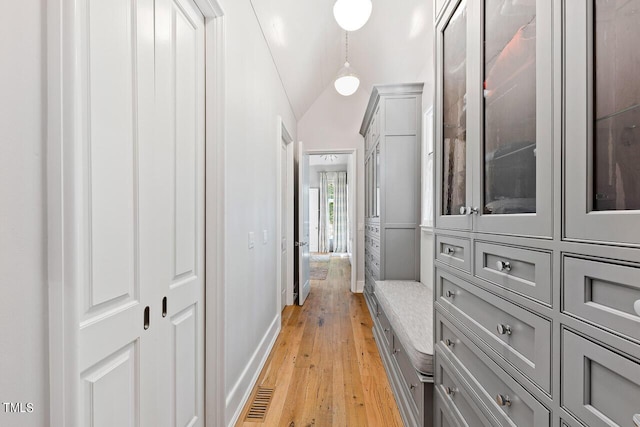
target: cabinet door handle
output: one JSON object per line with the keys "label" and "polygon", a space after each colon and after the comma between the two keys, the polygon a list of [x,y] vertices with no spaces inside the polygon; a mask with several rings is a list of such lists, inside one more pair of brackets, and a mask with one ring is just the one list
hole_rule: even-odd
{"label": "cabinet door handle", "polygon": [[512,402],[509,396],[505,395],[498,394],[496,397],[496,403],[500,406],[505,406],[510,407],[512,403]]}
{"label": "cabinet door handle", "polygon": [[445,393],[449,396],[453,396],[456,392],[456,390],[450,387],[445,387]]}
{"label": "cabinet door handle", "polygon": [[445,293],[445,295],[447,298],[451,298],[455,297],[455,293],[453,291],[449,290],[448,289]]}
{"label": "cabinet door handle", "polygon": [[503,271],[510,272],[512,268],[512,267],[509,261],[497,261],[496,264],[497,268],[499,271]]}
{"label": "cabinet door handle", "polygon": [[464,206],[459,209],[461,215],[469,215],[476,214],[476,216],[479,212],[479,208],[477,207],[464,207]]}
{"label": "cabinet door handle", "polygon": [[167,298],[165,295],[162,300],[162,316],[164,319],[167,315]]}
{"label": "cabinet door handle", "polygon": [[451,348],[455,346],[455,343],[449,339],[445,339],[445,341],[444,342],[447,347]]}
{"label": "cabinet door handle", "polygon": [[418,387],[414,384],[411,384],[410,386],[410,390],[413,390],[417,388]]}
{"label": "cabinet door handle", "polygon": [[509,325],[499,324],[498,324],[496,330],[497,328],[497,332],[501,335],[511,335],[512,333],[512,329]]}
{"label": "cabinet door handle", "polygon": [[389,328],[385,328],[384,331],[386,333],[387,333],[391,330]]}
{"label": "cabinet door handle", "polygon": [[635,301],[634,305],[634,309],[637,315],[640,316],[640,299],[636,301]]}
{"label": "cabinet door handle", "polygon": [[143,322],[143,326],[144,330],[145,330],[149,329],[150,323],[150,307],[148,306],[146,306],[144,310]]}

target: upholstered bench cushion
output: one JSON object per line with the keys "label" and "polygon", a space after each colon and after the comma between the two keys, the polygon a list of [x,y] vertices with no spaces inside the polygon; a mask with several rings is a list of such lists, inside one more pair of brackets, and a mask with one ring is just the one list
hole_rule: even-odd
{"label": "upholstered bench cushion", "polygon": [[420,282],[406,281],[377,281],[375,287],[375,294],[391,325],[395,334],[399,339],[416,370],[427,375],[433,375],[433,287]]}

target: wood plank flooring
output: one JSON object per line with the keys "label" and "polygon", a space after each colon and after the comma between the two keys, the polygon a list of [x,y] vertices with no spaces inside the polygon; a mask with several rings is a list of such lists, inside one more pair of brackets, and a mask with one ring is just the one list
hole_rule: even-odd
{"label": "wood plank flooring", "polygon": [[[382,427],[403,426],[401,418],[372,334],[372,322],[363,295],[350,293],[350,265],[347,258],[331,257],[327,279],[323,281],[311,281],[311,292],[303,307],[289,305],[283,312],[282,330],[252,392],[251,396],[236,425],[245,427],[268,426],[301,427],[316,426]],[[275,388],[274,396],[264,422],[245,421],[246,414],[258,386]]]}

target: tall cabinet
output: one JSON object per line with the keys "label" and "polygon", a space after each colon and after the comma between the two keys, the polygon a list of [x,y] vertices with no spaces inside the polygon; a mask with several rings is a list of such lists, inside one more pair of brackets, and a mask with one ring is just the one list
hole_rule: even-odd
{"label": "tall cabinet", "polygon": [[376,280],[419,280],[420,274],[420,172],[422,83],[383,85],[374,86],[360,131],[365,141],[365,293],[371,295]]}
{"label": "tall cabinet", "polygon": [[435,2],[436,68],[435,130],[436,134],[435,295],[435,426],[634,426],[634,415],[640,413],[640,79],[640,53],[634,43],[640,38],[640,1],[576,0],[551,2],[547,0],[448,0]]}

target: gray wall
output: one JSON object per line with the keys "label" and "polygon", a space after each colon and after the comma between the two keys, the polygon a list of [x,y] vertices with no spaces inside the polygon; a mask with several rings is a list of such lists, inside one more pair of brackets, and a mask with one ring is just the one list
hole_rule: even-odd
{"label": "gray wall", "polygon": [[46,263],[45,254],[46,240],[45,217],[45,105],[45,40],[43,36],[46,16],[44,0],[22,0],[15,2],[4,2],[0,16],[0,56],[2,63],[0,70],[0,201],[0,269],[2,276],[0,289],[0,402],[31,402],[35,406],[32,414],[7,414],[0,404],[0,426],[39,427],[48,426],[48,351]]}

